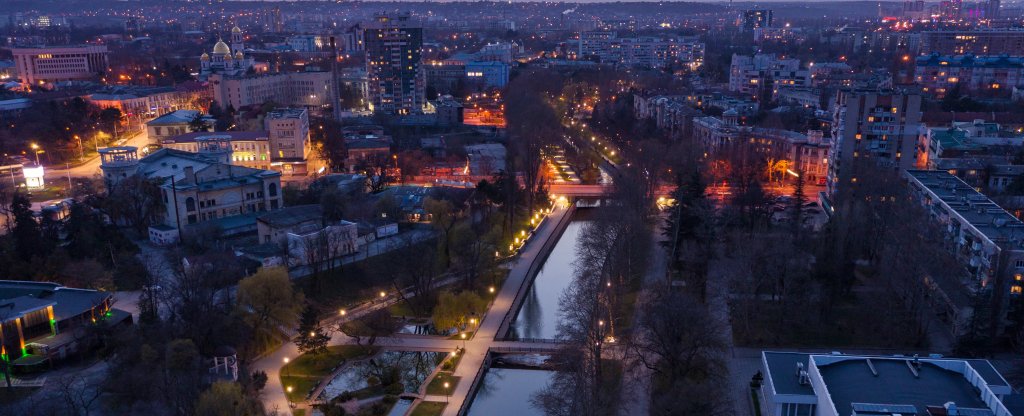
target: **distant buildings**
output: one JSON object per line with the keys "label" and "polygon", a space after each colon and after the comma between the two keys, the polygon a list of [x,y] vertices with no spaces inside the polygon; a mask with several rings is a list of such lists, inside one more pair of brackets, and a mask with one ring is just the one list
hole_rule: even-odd
{"label": "distant buildings", "polygon": [[781,59],[773,54],[759,54],[752,56],[734,55],[730,66],[729,83],[729,91],[745,94],[755,99],[760,99],[762,94],[766,91],[773,91],[783,86],[792,87],[806,87],[811,85],[811,78],[809,70],[801,68],[799,59]]}
{"label": "distant buildings", "polygon": [[22,48],[15,47],[11,49],[19,77],[24,85],[31,86],[52,84],[65,81],[85,80],[102,77],[107,71],[108,65],[108,51],[105,45],[89,45],[87,46],[65,46]]}
{"label": "distant buildings", "polygon": [[993,29],[989,30],[955,30],[927,31],[921,32],[921,53],[925,54],[956,55],[972,54],[977,55],[1000,55],[1004,54],[1014,56],[1020,55],[1024,48],[1024,30],[1018,29]]}
{"label": "distant buildings", "polygon": [[741,16],[740,25],[744,30],[752,30],[758,28],[769,27],[773,27],[773,11],[770,9],[754,9],[743,11]]}
{"label": "distant buildings", "polygon": [[425,74],[421,65],[421,59],[423,40],[423,28],[408,15],[395,15],[379,14],[375,21],[367,25],[364,34],[370,105],[374,113],[396,115],[421,113],[426,103],[425,96]]}
{"label": "distant buildings", "polygon": [[334,79],[329,71],[306,71],[301,72],[264,74],[230,75],[215,73],[209,77],[214,102],[224,108],[230,106],[236,109],[251,106],[258,106],[268,102],[273,102],[279,105],[290,106],[321,107],[335,103]]}
{"label": "distant buildings", "polygon": [[918,127],[921,119],[921,95],[914,93],[883,90],[840,90],[837,94],[833,112],[832,131],[832,146],[830,151],[827,190],[829,196],[834,197],[840,189],[858,181],[857,169],[868,168],[862,161],[871,162],[870,168],[881,166],[904,169],[914,167]]}
{"label": "distant buildings", "polygon": [[821,416],[1012,416],[1022,409],[1008,409],[1004,401],[1015,392],[988,360],[933,357],[875,356],[838,354],[817,354],[763,351],[760,356],[764,380],[760,387],[760,393],[768,416],[814,415]]}
{"label": "distant buildings", "polygon": [[245,74],[254,68],[255,60],[251,57],[244,56],[244,37],[240,28],[236,26],[231,30],[231,41],[232,43],[230,47],[222,40],[218,40],[210,54],[203,53],[200,58],[200,79],[205,79],[214,73],[233,76]]}
{"label": "distant buildings", "polygon": [[621,38],[611,31],[580,32],[578,39],[569,41],[566,51],[570,59],[595,61],[602,63],[653,68],[664,68],[676,64],[683,65],[691,69],[699,68],[703,64],[704,56],[704,44],[692,38],[664,36],[642,36]]}
{"label": "distant buildings", "polygon": [[[955,56],[943,56],[938,54],[916,57],[915,80],[925,92],[929,92],[940,98],[958,86],[962,94],[983,92],[992,95],[1010,95],[1013,87],[1024,85],[1024,57],[959,55]],[[1024,53],[1023,49],[1017,53]]]}

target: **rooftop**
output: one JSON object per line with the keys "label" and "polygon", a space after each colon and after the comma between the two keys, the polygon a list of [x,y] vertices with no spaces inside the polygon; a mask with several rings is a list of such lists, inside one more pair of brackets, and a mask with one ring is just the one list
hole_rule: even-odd
{"label": "rooftop", "polygon": [[163,144],[186,143],[195,142],[197,138],[214,135],[221,136],[229,136],[231,141],[249,141],[268,140],[268,136],[267,132],[261,131],[227,131],[225,132],[191,132],[175,136],[162,140]]}
{"label": "rooftop", "polygon": [[283,208],[260,215],[257,220],[275,227],[288,227],[297,225],[314,220],[318,221],[323,218],[323,209],[321,205],[317,204],[309,204]]}
{"label": "rooftop", "polygon": [[171,112],[156,118],[146,123],[148,125],[180,124],[189,122],[202,112],[195,110],[176,110],[178,111]]}
{"label": "rooftop", "polygon": [[12,304],[8,307],[17,314],[21,314],[37,310],[49,305],[53,305],[55,319],[59,320],[78,315],[91,308],[102,303],[106,298],[110,297],[110,293],[84,289],[77,289],[64,287],[55,283],[43,282],[9,281],[0,280],[0,305]]}
{"label": "rooftop", "polygon": [[983,194],[976,190],[959,178],[944,171],[909,170],[905,173],[938,199],[932,203],[940,203],[948,207],[947,212],[956,215],[982,233],[985,237],[994,242],[1007,241],[1024,241],[1024,224],[1018,219]]}

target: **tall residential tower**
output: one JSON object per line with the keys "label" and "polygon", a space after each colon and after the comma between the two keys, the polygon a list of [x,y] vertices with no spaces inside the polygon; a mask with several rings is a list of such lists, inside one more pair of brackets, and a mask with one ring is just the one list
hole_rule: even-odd
{"label": "tall residential tower", "polygon": [[364,37],[365,41],[366,65],[370,103],[375,113],[386,114],[407,114],[420,113],[425,103],[425,74],[421,65],[421,58],[423,39],[423,28],[407,14],[398,15],[378,14],[375,21],[366,26]]}

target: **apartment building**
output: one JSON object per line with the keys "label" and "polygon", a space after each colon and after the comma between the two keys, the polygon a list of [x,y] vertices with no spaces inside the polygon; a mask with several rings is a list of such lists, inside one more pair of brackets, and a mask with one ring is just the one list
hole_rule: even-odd
{"label": "apartment building", "polygon": [[921,32],[921,47],[920,52],[924,54],[959,55],[969,54],[980,55],[999,55],[1004,54],[1012,56],[1020,55],[1024,48],[1024,30],[1018,29],[992,29],[990,30],[950,30],[928,31]]}
{"label": "apartment building", "polygon": [[279,108],[267,113],[264,120],[265,127],[269,138],[271,158],[274,168],[287,175],[307,174],[306,164],[310,151],[310,139],[308,113],[305,109],[297,108]]}
{"label": "apartment building", "polygon": [[829,143],[825,140],[821,131],[814,130],[803,133],[778,129],[771,129],[738,125],[736,112],[731,110],[723,114],[722,118],[707,116],[693,119],[693,136],[709,155],[722,155],[780,160],[786,161],[793,172],[801,172],[808,183],[823,183],[827,177]]}
{"label": "apartment building", "polygon": [[1024,84],[1024,57],[1016,56],[985,56],[963,55],[950,56],[935,54],[917,57],[915,63],[915,82],[922,86],[922,90],[941,98],[958,86],[961,93],[985,93],[991,95],[1010,95],[1013,87]]}
{"label": "apartment building", "polygon": [[[1008,324],[1007,315],[1011,298],[1019,297],[1024,289],[1024,223],[959,178],[945,171],[906,170],[904,175],[912,191],[923,205],[933,214],[931,218],[946,230],[946,241],[936,243],[943,244],[960,259],[967,272],[960,283],[971,294],[982,297],[987,304],[987,315],[976,317],[989,323],[995,335],[1000,335]],[[954,296],[937,296],[936,301],[948,300],[949,304],[939,308],[955,336],[963,334],[974,313],[974,303],[969,300],[957,302]]]}
{"label": "apartment building", "polygon": [[776,90],[782,87],[811,87],[811,75],[809,70],[801,68],[799,59],[782,59],[773,54],[757,54],[752,56],[737,55],[733,54],[730,67],[729,90],[747,95],[754,99],[760,99],[761,94],[767,90]]}
{"label": "apartment building", "polygon": [[65,46],[24,48],[16,47],[11,50],[18,74],[21,79],[22,84],[27,86],[51,84],[64,81],[85,80],[101,77],[108,69],[108,51],[106,45],[85,45],[81,46]]}
{"label": "apartment building", "polygon": [[216,73],[209,75],[209,82],[214,102],[223,107],[231,106],[236,109],[251,106],[258,106],[268,102],[273,102],[281,105],[311,107],[321,107],[335,104],[335,95],[334,80],[332,74],[326,71],[306,71],[302,72],[262,74],[234,76]]}
{"label": "apartment building", "polygon": [[[833,114],[827,186],[828,197],[834,198],[841,188],[857,182],[857,170],[863,168],[877,169],[887,167],[905,169],[913,168],[915,162],[917,137],[921,118],[921,95],[909,92],[885,90],[839,90],[833,105]],[[855,163],[862,160],[868,160],[874,163],[866,164]]]}
{"label": "apartment building", "polygon": [[374,112],[384,114],[420,114],[426,104],[425,93],[425,73],[422,67],[423,26],[406,14],[396,15],[380,14],[365,29],[365,49],[369,91],[369,101]]}

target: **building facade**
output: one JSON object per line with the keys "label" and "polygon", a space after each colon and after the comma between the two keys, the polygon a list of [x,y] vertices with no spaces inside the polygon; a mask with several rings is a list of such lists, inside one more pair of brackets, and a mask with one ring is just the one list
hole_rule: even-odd
{"label": "building facade", "polygon": [[120,182],[133,175],[160,181],[161,201],[165,208],[161,224],[180,232],[184,226],[226,217],[277,210],[283,207],[279,172],[230,165],[232,151],[229,139],[213,135],[199,141],[199,152],[194,153],[168,149],[160,149],[139,160],[135,147],[111,147],[100,150],[101,164],[104,180],[108,189],[116,190]]}
{"label": "building facade", "polygon": [[922,90],[941,98],[958,86],[961,93],[985,93],[991,95],[1010,95],[1013,87],[1024,84],[1024,57],[959,55],[955,56],[931,55],[916,58],[915,73],[915,81],[922,86]]}
{"label": "building facade", "polygon": [[884,166],[903,169],[912,168],[915,163],[917,136],[921,118],[921,96],[915,93],[885,90],[842,90],[837,92],[833,113],[828,178],[826,183],[828,196],[833,199],[838,191],[857,181],[857,170],[869,166],[857,162],[870,160],[870,169]]}
{"label": "building facade", "polygon": [[335,104],[335,93],[333,76],[330,72],[320,71],[306,71],[302,72],[265,74],[233,76],[221,74],[213,74],[208,78],[214,102],[223,107],[231,106],[237,109],[250,106],[258,106],[268,102],[273,102],[280,105],[312,107],[321,107]]}
{"label": "building facade", "polygon": [[286,175],[307,174],[307,162],[310,150],[310,139],[308,113],[304,108],[279,108],[267,113],[264,120],[265,128],[269,138],[272,166]]}
{"label": "building facade", "polygon": [[88,45],[80,46],[45,47],[31,48],[12,48],[11,50],[17,69],[17,73],[23,84],[27,86],[44,85],[65,81],[84,80],[99,78],[108,71],[108,51],[106,45]]}
{"label": "building facade", "polygon": [[1019,56],[1024,49],[1024,30],[1018,29],[993,29],[991,30],[955,30],[927,31],[921,32],[921,47],[920,52],[924,54],[957,55],[971,54],[978,55],[1002,55]]}
{"label": "building facade", "polygon": [[420,114],[426,104],[425,93],[425,74],[422,64],[423,28],[408,15],[393,15],[381,14],[376,16],[375,21],[367,25],[364,36],[370,103],[374,112],[382,114]]}
{"label": "building facade", "polygon": [[198,153],[200,150],[199,146],[205,137],[215,136],[229,141],[232,151],[230,160],[231,164],[257,169],[271,170],[271,159],[270,142],[267,131],[229,131],[227,132],[197,132],[187,133],[163,139],[159,143],[161,147],[185,152]]}

